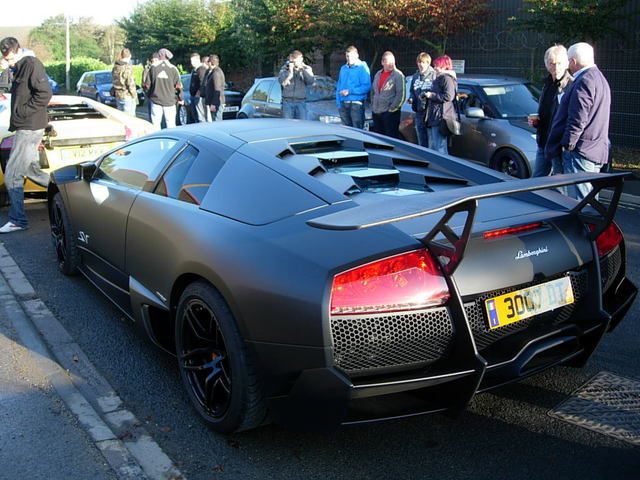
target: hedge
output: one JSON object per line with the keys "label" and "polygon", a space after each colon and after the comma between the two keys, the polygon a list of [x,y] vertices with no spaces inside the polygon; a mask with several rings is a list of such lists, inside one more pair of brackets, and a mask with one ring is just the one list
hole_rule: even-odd
{"label": "hedge", "polygon": [[[76,84],[84,72],[95,70],[112,70],[113,64],[106,64],[99,60],[93,58],[83,57],[77,57],[70,60],[70,93],[76,93]],[[57,61],[53,62],[46,62],[45,67],[47,72],[60,86],[63,91],[65,87],[65,76],[66,62],[62,61]],[[143,69],[143,65],[133,65],[134,78],[137,85],[141,85],[141,81]]]}

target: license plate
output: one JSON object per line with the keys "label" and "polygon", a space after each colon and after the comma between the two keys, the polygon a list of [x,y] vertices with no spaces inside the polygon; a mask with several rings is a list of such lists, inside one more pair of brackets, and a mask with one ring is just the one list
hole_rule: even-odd
{"label": "license plate", "polygon": [[224,111],[229,112],[236,112],[240,109],[239,108],[238,106],[225,106],[224,109]]}
{"label": "license plate", "polygon": [[67,163],[71,162],[88,161],[93,160],[103,153],[117,145],[117,143],[110,143],[106,144],[99,144],[83,147],[76,147],[60,148],[59,152],[62,162]]}
{"label": "license plate", "polygon": [[559,279],[485,300],[485,306],[489,322],[489,329],[496,329],[557,308],[566,305],[574,303],[574,298],[570,278],[564,277]]}

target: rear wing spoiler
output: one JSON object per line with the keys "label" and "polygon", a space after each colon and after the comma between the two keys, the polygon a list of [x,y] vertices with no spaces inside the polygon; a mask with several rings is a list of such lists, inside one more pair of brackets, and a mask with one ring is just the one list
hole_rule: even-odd
{"label": "rear wing spoiler", "polygon": [[[308,225],[317,228],[332,230],[356,230],[393,223],[439,212],[445,212],[438,223],[421,241],[439,256],[444,269],[449,273],[453,271],[461,259],[472,228],[478,200],[585,183],[591,183],[594,189],[570,211],[579,215],[583,221],[596,225],[589,238],[594,239],[603,232],[613,219],[622,191],[623,182],[630,172],[612,174],[588,173],[555,175],[518,180],[510,180],[406,197],[393,197],[383,203],[364,205],[323,216],[307,221]],[[467,216],[462,235],[457,235],[448,225],[449,220],[458,212],[466,212]],[[614,188],[608,207],[601,203],[597,197],[604,188]],[[433,241],[440,233],[449,241],[449,245]],[[588,205],[592,207],[594,211],[587,210]]]}

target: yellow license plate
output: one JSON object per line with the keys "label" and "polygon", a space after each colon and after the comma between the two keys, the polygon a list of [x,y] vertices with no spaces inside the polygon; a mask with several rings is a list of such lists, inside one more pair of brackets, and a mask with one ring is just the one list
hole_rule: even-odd
{"label": "yellow license plate", "polygon": [[559,279],[485,300],[485,305],[490,329],[496,329],[557,308],[575,302],[569,277],[564,277]]}

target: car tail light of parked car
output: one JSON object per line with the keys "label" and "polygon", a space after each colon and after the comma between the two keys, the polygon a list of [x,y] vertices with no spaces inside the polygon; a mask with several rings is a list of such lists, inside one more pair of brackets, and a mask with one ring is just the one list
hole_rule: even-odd
{"label": "car tail light of parked car", "polygon": [[391,257],[361,266],[334,276],[331,297],[331,314],[340,314],[375,313],[418,309],[445,304],[450,295],[447,284],[435,261],[427,250],[419,250]]}

